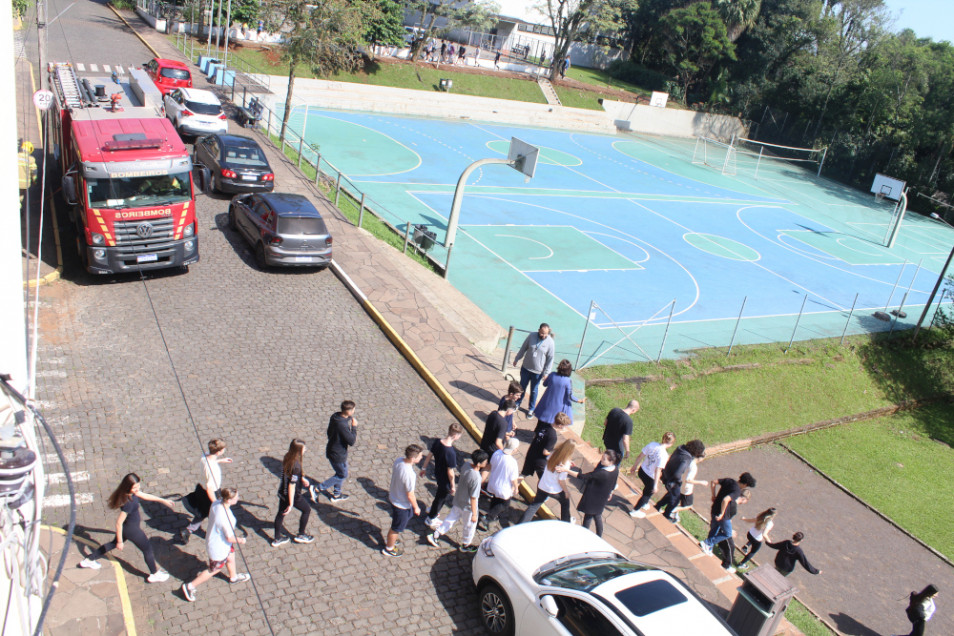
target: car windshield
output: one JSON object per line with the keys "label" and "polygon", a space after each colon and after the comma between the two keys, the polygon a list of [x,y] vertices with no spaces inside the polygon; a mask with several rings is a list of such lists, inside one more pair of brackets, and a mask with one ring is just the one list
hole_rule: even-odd
{"label": "car windshield", "polygon": [[190,80],[190,74],[186,69],[170,68],[161,68],[159,74],[161,77],[178,80]]}
{"label": "car windshield", "polygon": [[236,147],[225,147],[225,162],[236,165],[256,167],[269,167],[266,158],[261,150],[257,147],[234,146]]}
{"label": "car windshield", "polygon": [[662,580],[653,580],[620,591],[615,594],[616,598],[635,616],[642,617],[687,602],[688,598],[668,581]]}
{"label": "car windshield", "polygon": [[186,108],[196,114],[203,115],[218,115],[222,112],[220,104],[209,104],[195,101],[185,100],[185,106]]}
{"label": "car windshield", "polygon": [[315,217],[289,217],[284,216],[279,217],[277,230],[279,234],[288,235],[317,235],[326,234],[327,232],[322,219]]}
{"label": "car windshield", "polygon": [[607,581],[633,572],[644,571],[650,568],[619,558],[583,558],[566,562],[557,568],[542,572],[534,578],[539,584],[583,591],[589,591]]}
{"label": "car windshield", "polygon": [[167,205],[191,200],[190,172],[182,172],[163,175],[143,177],[103,179],[87,179],[86,184],[90,208],[116,208],[139,207],[154,205]]}

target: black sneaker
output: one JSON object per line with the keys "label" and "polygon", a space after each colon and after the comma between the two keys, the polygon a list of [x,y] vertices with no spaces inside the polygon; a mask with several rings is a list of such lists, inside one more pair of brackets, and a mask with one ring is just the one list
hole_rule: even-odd
{"label": "black sneaker", "polygon": [[271,547],[278,547],[287,543],[291,540],[286,536],[282,536],[282,537],[274,539],[271,543]]}
{"label": "black sneaker", "polygon": [[178,534],[176,538],[177,542],[182,545],[186,545],[188,543],[191,533],[191,531],[187,528],[183,528]]}
{"label": "black sneaker", "polygon": [[305,534],[300,534],[293,538],[294,543],[304,544],[308,544],[314,542],[315,538],[311,535]]}
{"label": "black sneaker", "polygon": [[336,495],[331,495],[330,500],[333,502],[339,502],[344,501],[350,498],[349,494],[340,493]]}
{"label": "black sneaker", "polygon": [[476,553],[478,550],[478,545],[469,544],[467,545],[459,545],[459,551],[465,553]]}
{"label": "black sneaker", "polygon": [[478,522],[476,527],[479,531],[483,532],[487,532],[489,529],[489,524],[485,518],[481,518]]}

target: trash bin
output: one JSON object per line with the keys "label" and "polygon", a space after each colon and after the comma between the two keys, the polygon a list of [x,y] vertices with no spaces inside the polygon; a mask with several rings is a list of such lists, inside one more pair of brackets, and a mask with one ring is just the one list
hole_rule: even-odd
{"label": "trash bin", "polygon": [[744,575],[744,582],[738,590],[738,596],[730,611],[727,622],[740,636],[771,636],[775,634],[789,604],[798,590],[771,565],[764,565]]}
{"label": "trash bin", "polygon": [[413,239],[416,244],[420,246],[422,250],[427,251],[433,247],[436,239],[436,233],[432,231],[427,231],[427,225],[424,224],[414,225]]}

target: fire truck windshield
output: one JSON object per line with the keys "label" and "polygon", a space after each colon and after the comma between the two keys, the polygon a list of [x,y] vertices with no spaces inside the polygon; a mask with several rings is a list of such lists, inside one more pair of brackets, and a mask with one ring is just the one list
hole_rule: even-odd
{"label": "fire truck windshield", "polygon": [[191,200],[190,172],[182,172],[169,174],[143,177],[102,179],[87,179],[86,184],[90,208],[123,208],[156,205],[167,205]]}

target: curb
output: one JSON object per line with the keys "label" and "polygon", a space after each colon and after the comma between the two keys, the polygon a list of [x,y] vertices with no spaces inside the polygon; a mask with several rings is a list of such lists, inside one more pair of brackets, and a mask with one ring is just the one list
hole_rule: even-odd
{"label": "curb", "polygon": [[[406,359],[474,440],[479,441],[482,433],[455,399],[449,393],[404,340],[369,300],[363,292],[334,259],[332,259],[331,269],[361,304],[363,308],[402,355]],[[519,486],[520,494],[528,501],[532,501],[536,493],[523,480]],[[555,515],[545,505],[539,508],[545,518],[554,519]]]}
{"label": "curb", "polygon": [[108,1],[106,5],[125,25],[157,58],[161,58],[163,56],[150,45],[144,37],[139,34],[119,11]]}
{"label": "curb", "polygon": [[[117,586],[120,598],[124,622],[127,636],[137,636],[135,621],[122,568],[118,561],[108,554],[106,559],[113,565],[115,573]],[[73,535],[72,540],[83,544],[94,549],[99,546],[97,544],[87,539]],[[43,524],[39,527],[43,529],[58,533],[65,536],[67,532],[58,527]],[[63,549],[69,549],[68,545]]]}

